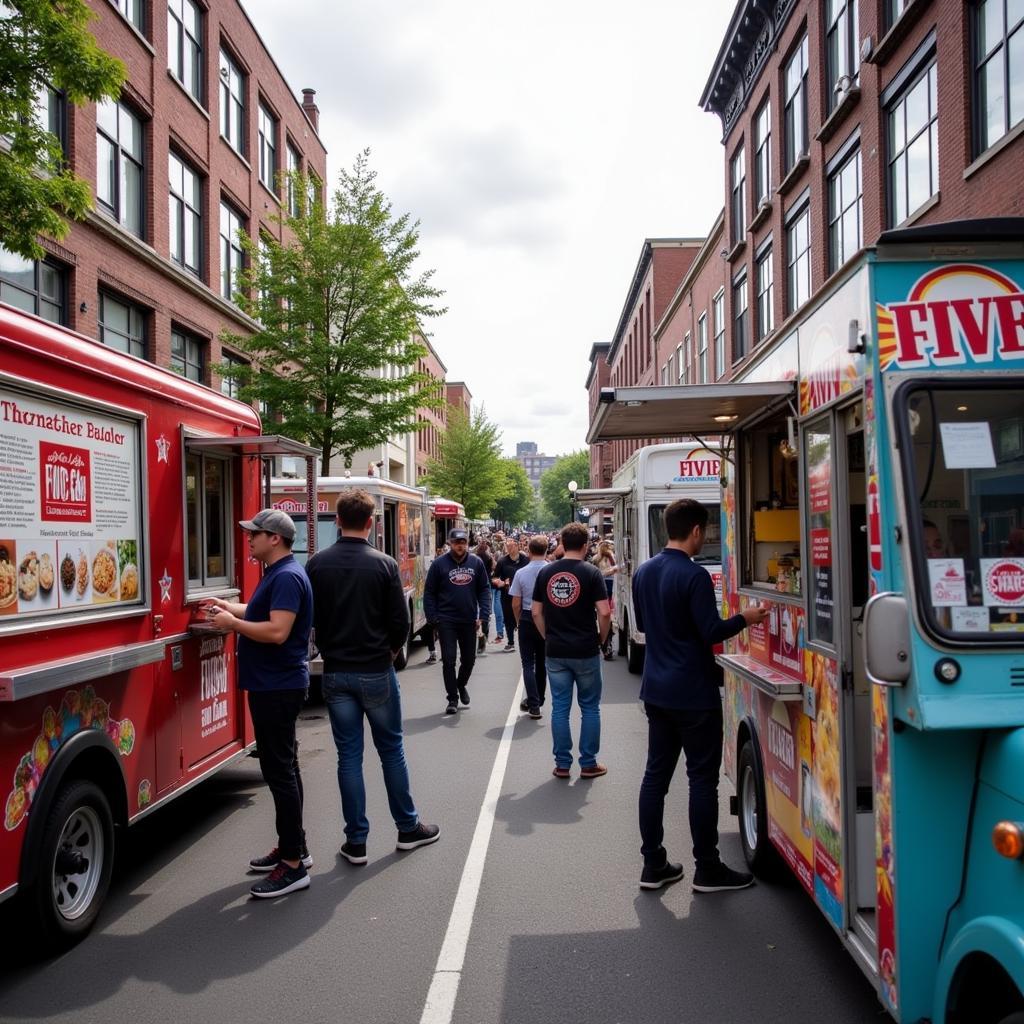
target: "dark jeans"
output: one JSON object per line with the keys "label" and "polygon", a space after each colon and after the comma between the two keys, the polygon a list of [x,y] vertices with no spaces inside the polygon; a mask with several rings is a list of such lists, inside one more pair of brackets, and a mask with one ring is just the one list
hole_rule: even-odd
{"label": "dark jeans", "polygon": [[512,599],[508,592],[508,588],[500,591],[500,600],[506,631],[505,636],[507,644],[514,645],[517,625],[512,606]]}
{"label": "dark jeans", "polygon": [[642,843],[641,851],[646,864],[661,866],[666,862],[663,821],[665,800],[681,751],[685,754],[689,791],[689,823],[696,867],[712,867],[719,862],[718,843],[718,786],[723,746],[723,717],[721,707],[704,711],[679,711],[644,703],[649,725],[649,743],[647,764],[639,795],[639,820]]}
{"label": "dark jeans", "polygon": [[299,765],[296,722],[305,698],[304,690],[286,690],[258,691],[248,691],[249,708],[253,723],[261,771],[274,799],[279,856],[284,860],[298,860],[307,844],[302,822],[303,788]]}
{"label": "dark jeans", "polygon": [[420,634],[428,649],[431,654],[435,653],[435,629],[433,625],[428,623],[424,625]]}
{"label": "dark jeans", "polygon": [[528,704],[532,707],[538,707],[544,703],[547,685],[544,639],[540,637],[533,623],[531,613],[523,612],[519,624],[519,650]]}
{"label": "dark jeans", "polygon": [[[437,627],[440,646],[445,689],[449,700],[458,700],[458,687],[466,685],[472,672],[476,656],[476,628],[475,621],[461,623],[439,623]],[[456,663],[457,653],[460,657],[460,664],[456,673]]]}

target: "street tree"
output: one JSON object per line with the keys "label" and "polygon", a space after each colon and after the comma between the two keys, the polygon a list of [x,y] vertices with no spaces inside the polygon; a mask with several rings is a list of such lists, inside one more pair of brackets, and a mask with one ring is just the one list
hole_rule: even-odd
{"label": "street tree", "polygon": [[580,450],[560,457],[540,478],[540,493],[545,513],[556,528],[572,520],[572,506],[568,486],[569,480],[575,480],[581,490],[589,485],[589,453],[585,450]]}
{"label": "street tree", "polygon": [[507,493],[496,501],[491,511],[492,518],[506,526],[518,526],[534,518],[535,497],[533,487],[523,466],[514,458],[503,458],[502,462],[506,474],[507,484]]}
{"label": "street tree", "polygon": [[84,220],[92,206],[90,183],[78,178],[66,164],[59,140],[47,128],[50,91],[62,91],[68,102],[76,104],[117,98],[127,74],[123,64],[100,49],[86,26],[95,16],[82,0],[8,0],[0,6],[0,134],[5,144],[0,147],[0,240],[5,248],[27,259],[39,259],[45,254],[36,237],[42,233],[60,241],[71,229],[67,219]]}
{"label": "street tree", "polygon": [[351,170],[342,170],[329,212],[324,209],[306,177],[295,175],[291,184],[302,198],[300,213],[275,218],[288,228],[288,242],[239,234],[247,257],[234,300],[260,324],[251,336],[224,331],[222,340],[252,356],[252,366],[218,366],[221,375],[238,379],[242,400],[258,400],[273,412],[282,432],[310,443],[321,451],[321,472],[327,474],[332,457],[341,455],[349,467],[354,452],[417,429],[417,411],[422,407],[439,408],[445,400],[435,379],[415,366],[427,354],[420,329],[424,321],[446,312],[434,303],[443,293],[430,283],[434,271],[417,272],[419,222],[393,214],[390,202],[376,186],[376,173],[370,169],[368,149],[358,155]]}
{"label": "street tree", "polygon": [[499,427],[488,419],[483,406],[477,406],[470,417],[457,408],[449,411],[447,428],[440,440],[438,458],[429,460],[426,481],[431,490],[463,505],[468,518],[480,518],[488,514],[509,490],[509,478],[501,454]]}

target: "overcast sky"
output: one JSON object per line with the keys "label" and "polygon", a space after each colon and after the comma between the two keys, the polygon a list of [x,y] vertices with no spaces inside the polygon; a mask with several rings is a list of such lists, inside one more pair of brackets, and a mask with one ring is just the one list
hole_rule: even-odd
{"label": "overcast sky", "polygon": [[645,237],[705,236],[723,202],[723,163],[718,119],[697,106],[732,10],[732,0],[711,0],[699,5],[672,0],[636,0],[628,6],[608,0],[526,0],[512,7],[461,0],[286,0],[242,0],[293,90],[316,88],[330,181],[368,145],[379,185],[399,213],[408,212],[421,221],[422,267],[434,267],[449,312],[428,326],[450,379],[462,379],[502,431],[506,453],[513,454],[517,440],[533,440],[549,455],[584,447],[587,419],[585,381],[591,344],[611,341]]}

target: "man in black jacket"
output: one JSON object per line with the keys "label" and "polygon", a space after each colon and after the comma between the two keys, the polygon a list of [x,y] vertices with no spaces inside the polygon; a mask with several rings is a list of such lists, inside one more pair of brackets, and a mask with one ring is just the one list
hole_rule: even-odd
{"label": "man in black jacket", "polygon": [[509,538],[505,543],[505,555],[497,561],[492,582],[501,603],[506,630],[507,641],[504,652],[515,651],[515,636],[517,621],[513,611],[510,590],[511,584],[518,570],[529,564],[527,556],[521,553],[517,539]]}
{"label": "man in black jacket", "polygon": [[335,544],[311,557],[306,567],[313,591],[315,637],[324,662],[322,688],[338,753],[338,776],[346,838],[340,852],[352,864],[365,864],[368,829],[365,788],[362,770],[364,717],[369,720],[373,741],[380,757],[391,813],[398,830],[397,850],[411,850],[437,841],[440,827],[421,823],[412,799],[404,752],[400,695],[393,659],[407,638],[410,627],[408,608],[396,560],[370,546],[368,537],[373,525],[374,498],[361,489],[343,491],[337,502],[337,520],[341,535]]}
{"label": "man in black jacket", "polygon": [[[427,574],[424,591],[424,609],[427,621],[436,625],[441,649],[444,683],[448,701],[445,714],[454,714],[458,711],[460,698],[464,706],[471,704],[467,686],[476,658],[476,632],[490,613],[491,587],[485,567],[481,559],[468,551],[468,535],[465,530],[455,528],[448,533],[450,551],[434,559]],[[462,657],[456,673],[457,652]]]}

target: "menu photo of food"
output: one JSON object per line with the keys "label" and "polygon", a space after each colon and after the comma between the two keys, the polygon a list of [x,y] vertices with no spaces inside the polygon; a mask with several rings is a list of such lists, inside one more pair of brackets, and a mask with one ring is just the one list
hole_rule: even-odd
{"label": "menu photo of food", "polygon": [[24,612],[46,610],[57,607],[56,580],[56,542],[51,540],[37,539],[19,541],[17,556],[17,583],[19,611]]}
{"label": "menu photo of food", "polygon": [[91,567],[90,578],[93,604],[105,604],[119,601],[119,571],[117,555],[117,546],[114,540],[93,541],[91,545]]}
{"label": "menu photo of food", "polygon": [[90,541],[70,540],[59,542],[57,557],[57,571],[59,587],[59,603],[61,607],[72,607],[92,602]]}
{"label": "menu photo of food", "polygon": [[0,615],[17,613],[18,608],[17,567],[17,546],[13,540],[3,539],[0,542]]}
{"label": "menu photo of food", "polygon": [[120,600],[125,602],[138,600],[140,590],[140,582],[137,544],[134,539],[117,540],[117,546],[120,593]]}

